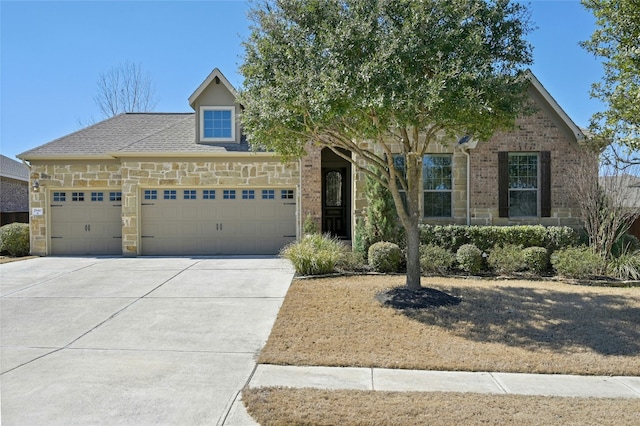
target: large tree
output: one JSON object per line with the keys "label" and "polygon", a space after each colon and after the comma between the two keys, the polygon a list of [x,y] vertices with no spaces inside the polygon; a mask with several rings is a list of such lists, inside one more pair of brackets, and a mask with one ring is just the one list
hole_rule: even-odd
{"label": "large tree", "polygon": [[[240,69],[245,78],[241,98],[245,110],[242,117],[245,132],[253,145],[274,150],[287,158],[303,157],[308,141],[333,150],[363,172],[382,183],[390,190],[407,237],[407,286],[412,289],[420,288],[419,242],[420,238],[422,159],[429,146],[445,136],[468,135],[485,141],[498,129],[510,128],[525,108],[526,82],[522,75],[523,67],[531,62],[531,47],[524,37],[530,29],[528,13],[524,6],[504,0],[263,0],[251,9],[252,31],[245,43],[246,55]],[[394,154],[404,157],[402,168],[394,167]],[[402,202],[401,189],[406,195],[406,202]],[[344,155],[344,148],[355,155]]]}
{"label": "large tree", "polygon": [[108,71],[100,73],[96,83],[97,88],[94,100],[105,117],[111,117],[124,112],[145,112],[152,111],[158,103],[150,74],[144,71],[141,65],[137,63],[127,61],[109,69]]}
{"label": "large tree", "polygon": [[[591,120],[591,129],[600,136],[599,140],[607,141],[628,149],[625,155],[628,160],[640,163],[638,152],[640,148],[640,2],[636,0],[582,0],[583,5],[594,13],[596,20],[596,28],[590,39],[581,45],[603,60],[604,75],[601,81],[593,84],[591,94],[605,104],[606,110],[595,114]],[[626,155],[632,152],[630,157]]]}

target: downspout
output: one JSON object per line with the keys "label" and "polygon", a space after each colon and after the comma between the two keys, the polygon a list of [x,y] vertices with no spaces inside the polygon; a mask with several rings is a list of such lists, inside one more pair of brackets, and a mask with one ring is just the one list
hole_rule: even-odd
{"label": "downspout", "polygon": [[461,146],[461,151],[466,157],[466,223],[468,227],[470,224],[470,154],[468,150],[465,146]]}

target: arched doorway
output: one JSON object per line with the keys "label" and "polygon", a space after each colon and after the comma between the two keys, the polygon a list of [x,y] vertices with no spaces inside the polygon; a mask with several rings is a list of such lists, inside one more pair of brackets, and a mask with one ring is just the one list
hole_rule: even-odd
{"label": "arched doorway", "polygon": [[[322,186],[322,232],[331,234],[339,238],[346,239],[351,239],[351,194],[352,182],[351,163],[338,155],[329,148],[324,148],[321,154]],[[340,152],[348,156],[352,154],[348,151],[340,149]]]}

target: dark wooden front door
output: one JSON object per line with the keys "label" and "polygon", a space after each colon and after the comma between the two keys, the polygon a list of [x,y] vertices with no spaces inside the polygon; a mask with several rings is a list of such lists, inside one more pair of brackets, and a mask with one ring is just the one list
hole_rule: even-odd
{"label": "dark wooden front door", "polygon": [[346,168],[328,168],[323,170],[322,200],[323,208],[323,233],[329,233],[337,237],[343,238],[347,237],[347,189],[347,177]]}

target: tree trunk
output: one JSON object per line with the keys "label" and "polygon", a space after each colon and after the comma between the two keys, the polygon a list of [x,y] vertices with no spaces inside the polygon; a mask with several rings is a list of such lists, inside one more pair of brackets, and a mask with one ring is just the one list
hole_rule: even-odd
{"label": "tree trunk", "polygon": [[409,227],[405,227],[407,242],[407,261],[406,286],[411,290],[417,290],[421,288],[421,273],[419,248],[420,242],[420,230],[417,223]]}

